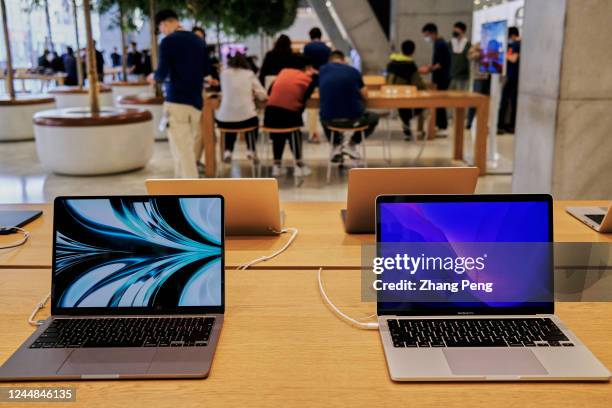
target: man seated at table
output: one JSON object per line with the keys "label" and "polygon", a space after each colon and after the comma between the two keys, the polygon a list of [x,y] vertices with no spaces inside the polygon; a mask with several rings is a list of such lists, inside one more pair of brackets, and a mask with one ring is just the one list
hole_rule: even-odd
{"label": "man seated at table", "polygon": [[[391,53],[390,60],[387,66],[387,72],[386,83],[396,85],[409,85],[416,86],[420,91],[427,88],[418,70],[418,67],[413,59],[415,48],[415,43],[410,40],[406,40],[401,45],[401,53]],[[421,113],[422,109],[398,109],[399,115],[403,124],[403,130],[407,140],[412,140],[412,135],[410,127],[410,122],[413,116]]]}
{"label": "man seated at table", "polygon": [[331,157],[332,162],[340,162],[344,154],[356,161],[361,160],[361,155],[357,149],[357,145],[362,142],[362,132],[355,132],[348,142],[343,141],[343,136],[329,130],[328,126],[344,128],[355,128],[368,125],[365,135],[367,137],[372,134],[378,123],[378,116],[374,113],[365,110],[365,102],[367,98],[367,90],[359,71],[346,63],[344,54],[340,50],[335,50],[330,54],[329,62],[320,68],[319,77],[320,109],[320,117],[326,136],[333,146]]}

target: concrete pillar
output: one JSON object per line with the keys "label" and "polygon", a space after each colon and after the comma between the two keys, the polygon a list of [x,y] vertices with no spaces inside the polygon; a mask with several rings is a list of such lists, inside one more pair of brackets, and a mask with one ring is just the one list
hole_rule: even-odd
{"label": "concrete pillar", "polygon": [[608,38],[612,37],[612,26],[609,21],[612,14],[612,3],[608,0],[531,0],[525,2],[525,17],[521,56],[520,78],[514,166],[513,192],[549,192],[559,199],[608,199],[612,197],[612,83],[612,48],[606,45]]}
{"label": "concrete pillar", "polygon": [[415,61],[420,65],[431,63],[432,46],[424,42],[421,30],[425,24],[431,22],[436,24],[441,35],[450,41],[453,24],[458,21],[463,21],[468,27],[467,37],[471,38],[471,27],[473,7],[473,0],[392,0],[391,36],[395,49],[399,50],[402,42],[407,39],[413,40],[416,45]]}
{"label": "concrete pillar", "polygon": [[385,68],[390,52],[390,44],[379,23],[370,5],[367,0],[331,0],[331,3],[347,34],[351,42],[360,55],[362,64],[362,69],[364,73],[381,73]]}

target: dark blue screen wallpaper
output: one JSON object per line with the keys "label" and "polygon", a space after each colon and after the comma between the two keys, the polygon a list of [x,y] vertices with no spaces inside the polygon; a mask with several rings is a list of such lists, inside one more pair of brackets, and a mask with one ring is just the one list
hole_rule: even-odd
{"label": "dark blue screen wallpaper", "polygon": [[[440,243],[448,248],[448,252],[455,256],[468,255],[461,252],[469,249],[471,254],[477,254],[480,242],[484,252],[489,251],[498,243],[499,254],[498,258],[488,257],[486,269],[477,276],[469,272],[461,276],[490,281],[495,285],[495,292],[491,294],[475,295],[472,303],[467,305],[471,308],[502,307],[512,307],[529,302],[545,302],[552,301],[552,276],[550,246],[549,204],[545,202],[494,202],[436,202],[414,203],[380,203],[379,208],[380,244],[388,243],[389,250],[393,249],[391,243],[412,243],[415,248],[422,248],[421,243]],[[467,306],[461,303],[433,304],[422,304],[390,303],[383,300],[382,308],[402,308],[413,309],[417,307],[437,308]],[[447,278],[448,282],[464,278],[452,273]],[[471,243],[467,247],[457,243]]]}
{"label": "dark blue screen wallpaper", "polygon": [[61,308],[112,307],[143,307],[159,309],[174,309],[185,306],[218,306],[222,304],[222,258],[223,252],[222,199],[212,197],[164,197],[138,198],[123,197],[103,199],[68,199],[56,201],[55,210],[56,245],[53,284],[53,301],[55,306]]}

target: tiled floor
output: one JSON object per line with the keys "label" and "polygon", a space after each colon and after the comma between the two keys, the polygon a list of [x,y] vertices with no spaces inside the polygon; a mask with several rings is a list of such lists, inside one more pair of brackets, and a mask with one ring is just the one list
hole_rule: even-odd
{"label": "tiled floor", "polygon": [[[86,177],[69,177],[52,174],[44,170],[37,158],[35,141],[23,142],[0,143],[0,203],[47,202],[59,195],[74,195],[137,194],[145,193],[144,180],[148,178],[172,178],[172,161],[167,142],[156,142],[153,160],[143,169],[128,173],[108,176]],[[314,172],[301,186],[295,187],[290,174],[280,179],[281,199],[285,201],[297,200],[301,201],[346,200],[346,173],[334,168],[330,184],[326,183],[326,170],[329,147],[327,143],[316,144],[304,143],[304,158]],[[388,165],[383,159],[382,150],[378,141],[386,134],[381,130],[376,134],[367,150],[369,167],[391,166],[395,167],[414,166],[448,166],[461,164],[450,160],[452,148],[452,138],[448,137],[427,141],[421,158],[414,162],[420,147],[415,142],[405,142],[398,123],[393,120],[391,124],[392,134],[391,148],[392,160]],[[483,193],[507,193],[511,191],[511,178],[513,147],[513,135],[498,136],[498,148],[500,156],[496,167],[490,165],[489,174],[479,179],[477,191]],[[251,167],[244,157],[244,143],[239,141],[232,166],[224,166],[225,177],[251,177]],[[262,167],[262,176],[270,176],[269,164]],[[468,135],[466,145],[466,154],[469,160],[470,140]],[[285,156],[288,165],[291,154],[287,149]]]}

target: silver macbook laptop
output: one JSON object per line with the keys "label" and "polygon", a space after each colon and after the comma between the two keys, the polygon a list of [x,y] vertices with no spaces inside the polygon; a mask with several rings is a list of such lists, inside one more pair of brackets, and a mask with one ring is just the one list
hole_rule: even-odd
{"label": "silver macbook laptop", "polygon": [[573,216],[594,230],[603,233],[607,233],[612,232],[612,208],[600,207],[567,207],[566,210],[569,214]]}
{"label": "silver macbook laptop", "polygon": [[[377,259],[389,260],[377,282],[377,311],[381,337],[391,379],[402,381],[609,380],[610,373],[578,338],[554,313],[553,263],[551,242],[553,237],[552,200],[549,195],[419,195],[413,196],[378,196],[376,204],[377,230]],[[408,263],[393,263],[396,255]]]}
{"label": "silver macbook laptop", "polygon": [[59,197],[54,204],[53,266],[51,273],[51,315],[0,368],[0,381],[148,378],[200,378],[208,375],[223,322],[224,310],[224,247],[223,198],[218,196],[115,196],[111,197]]}
{"label": "silver macbook laptop", "polygon": [[226,179],[222,178],[215,179],[149,179],[144,182],[148,193],[154,195],[199,195],[214,194],[223,195],[225,202],[225,231],[227,236],[242,235],[275,235],[281,233],[285,214],[280,209],[278,183],[276,179],[262,178],[249,179],[243,178]]}

